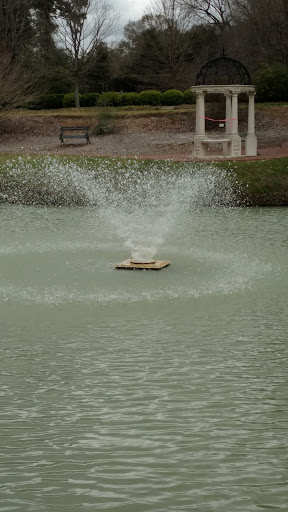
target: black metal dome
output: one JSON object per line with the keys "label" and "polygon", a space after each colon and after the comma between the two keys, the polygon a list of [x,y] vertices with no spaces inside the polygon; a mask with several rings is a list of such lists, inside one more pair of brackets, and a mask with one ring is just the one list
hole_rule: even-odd
{"label": "black metal dome", "polygon": [[249,73],[245,66],[238,61],[234,59],[227,57],[223,51],[222,56],[206,63],[201,69],[197,76],[195,85],[251,85],[251,78]]}

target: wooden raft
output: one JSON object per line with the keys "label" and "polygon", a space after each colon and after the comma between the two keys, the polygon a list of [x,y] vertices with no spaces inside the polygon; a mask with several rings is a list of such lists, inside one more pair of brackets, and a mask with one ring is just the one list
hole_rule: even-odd
{"label": "wooden raft", "polygon": [[170,265],[170,261],[158,260],[153,260],[153,261],[149,263],[136,262],[132,259],[128,259],[114,266],[114,268],[118,269],[135,270],[160,270]]}

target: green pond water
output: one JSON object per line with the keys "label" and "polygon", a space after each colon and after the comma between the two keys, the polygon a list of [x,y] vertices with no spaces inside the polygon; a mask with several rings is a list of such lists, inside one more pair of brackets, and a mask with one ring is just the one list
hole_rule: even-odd
{"label": "green pond water", "polygon": [[[112,208],[98,207],[67,208],[7,205],[0,205],[0,365],[0,511],[40,511],[187,512],[243,512],[288,510],[287,452],[288,426],[287,382],[288,216],[288,209],[247,209],[197,206],[184,208],[174,217],[165,211],[125,210],[119,206]],[[153,235],[148,242],[157,248],[156,258],[171,260],[171,266],[159,272],[117,271],[112,265],[127,258],[135,237],[142,236],[144,228]]]}

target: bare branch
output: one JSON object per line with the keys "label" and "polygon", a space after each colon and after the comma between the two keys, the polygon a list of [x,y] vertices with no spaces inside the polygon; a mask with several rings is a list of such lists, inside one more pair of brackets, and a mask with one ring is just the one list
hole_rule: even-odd
{"label": "bare branch", "polygon": [[261,55],[262,59],[266,61],[283,63],[288,65],[288,33],[287,29],[288,23],[288,4],[287,0],[234,0],[237,10],[238,16],[249,26],[250,34],[254,39],[254,46]]}
{"label": "bare branch", "polygon": [[35,76],[33,76],[31,72],[24,70],[22,66],[13,62],[7,53],[5,57],[2,53],[0,60],[0,114],[1,116],[17,108],[21,107],[30,102],[35,100],[37,96],[35,82]]}
{"label": "bare branch", "polygon": [[148,31],[150,31],[151,36],[148,40],[149,59],[162,64],[164,73],[170,76],[171,85],[175,87],[176,77],[182,68],[188,54],[191,53],[193,46],[193,35],[191,31],[193,24],[193,13],[190,13],[183,9],[177,0],[155,0],[148,10],[146,10],[146,16],[143,18]]}
{"label": "bare branch", "polygon": [[179,3],[184,7],[194,13],[195,17],[201,22],[210,23],[215,25],[222,30],[227,27],[231,25],[233,16],[232,17],[232,12],[233,0],[179,0]]}

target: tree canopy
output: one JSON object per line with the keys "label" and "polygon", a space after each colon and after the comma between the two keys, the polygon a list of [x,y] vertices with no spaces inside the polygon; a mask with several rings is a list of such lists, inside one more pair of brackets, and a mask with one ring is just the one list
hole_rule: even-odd
{"label": "tree canopy", "polygon": [[[200,68],[210,59],[218,57],[224,47],[228,56],[241,61],[255,77],[279,76],[279,69],[288,69],[288,0],[153,0],[139,20],[131,21],[125,26],[123,36],[115,43],[115,32],[118,16],[106,0],[0,0],[0,108],[2,112],[21,105],[40,94],[74,92],[75,104],[79,107],[79,93],[112,91],[137,92],[147,89],[157,89],[161,91],[174,88],[184,91],[192,85]],[[276,72],[266,71],[278,65]]]}

